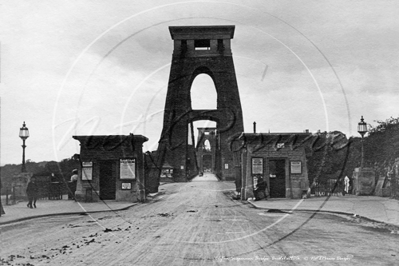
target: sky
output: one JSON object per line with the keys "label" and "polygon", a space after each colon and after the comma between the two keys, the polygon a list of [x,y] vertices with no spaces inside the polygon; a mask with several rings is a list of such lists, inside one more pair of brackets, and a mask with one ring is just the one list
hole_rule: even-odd
{"label": "sky", "polygon": [[[212,1],[146,0],[93,1],[87,0],[0,0],[0,72],[1,120],[0,165],[22,163],[22,140],[17,136],[24,120],[31,134],[26,143],[26,158],[35,162],[66,159],[79,152],[79,144],[72,135],[125,135],[130,133],[143,135],[150,139],[145,144],[143,150],[156,150],[161,131],[173,46],[168,27],[199,25],[235,25],[235,33],[232,42],[232,50],[244,119],[244,132],[252,132],[252,124],[256,120],[258,132],[302,132],[307,128],[310,132],[339,130],[348,136],[358,136],[357,125],[362,115],[367,123],[375,126],[377,121],[399,116],[398,78],[399,68],[399,1],[308,0],[304,1],[238,0]],[[194,81],[191,91],[193,108],[214,108],[216,101],[215,87],[208,76],[200,75]]]}

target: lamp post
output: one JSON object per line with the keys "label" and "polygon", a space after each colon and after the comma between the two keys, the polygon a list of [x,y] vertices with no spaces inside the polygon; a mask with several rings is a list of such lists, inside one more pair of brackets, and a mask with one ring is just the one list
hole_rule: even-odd
{"label": "lamp post", "polygon": [[19,136],[23,141],[23,145],[22,146],[23,150],[22,161],[22,168],[21,172],[23,173],[26,172],[25,159],[25,149],[26,147],[25,142],[26,140],[29,136],[29,131],[26,125],[24,120],[23,125],[20,129]]}
{"label": "lamp post", "polygon": [[360,167],[362,170],[364,163],[364,149],[363,138],[365,134],[367,131],[367,125],[365,121],[364,123],[364,119],[362,115],[359,123],[358,124],[358,132],[361,136],[362,137],[361,142],[361,163]]}

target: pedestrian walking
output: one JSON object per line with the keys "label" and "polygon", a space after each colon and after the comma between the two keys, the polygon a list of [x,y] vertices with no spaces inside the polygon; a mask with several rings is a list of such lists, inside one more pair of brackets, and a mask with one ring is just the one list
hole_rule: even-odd
{"label": "pedestrian walking", "polygon": [[38,191],[38,187],[34,176],[33,176],[28,184],[26,191],[28,198],[29,203],[28,201],[27,207],[32,208],[36,208],[36,204]]}

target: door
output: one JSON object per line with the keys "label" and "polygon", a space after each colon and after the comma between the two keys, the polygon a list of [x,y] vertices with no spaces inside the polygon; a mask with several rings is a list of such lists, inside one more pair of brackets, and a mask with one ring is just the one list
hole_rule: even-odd
{"label": "door", "polygon": [[285,163],[285,159],[276,159],[272,160],[269,160],[269,170],[270,192],[270,197],[273,198],[285,198],[286,186],[285,180],[286,178]]}
{"label": "door", "polygon": [[116,197],[116,183],[115,176],[116,174],[114,170],[115,169],[115,165],[114,161],[100,161],[100,199],[103,200],[114,200]]}

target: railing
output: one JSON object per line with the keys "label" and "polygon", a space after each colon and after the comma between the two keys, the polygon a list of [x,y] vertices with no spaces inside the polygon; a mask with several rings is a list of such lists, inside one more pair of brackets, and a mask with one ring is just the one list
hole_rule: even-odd
{"label": "railing", "polygon": [[65,194],[66,190],[65,189],[65,184],[60,182],[52,182],[48,184],[48,195],[47,195],[49,200],[58,200],[62,199],[62,195]]}
{"label": "railing", "polygon": [[335,195],[339,196],[344,195],[344,190],[343,185],[339,183],[336,186],[336,179],[330,179],[326,182],[328,183],[319,183],[311,189],[311,194],[313,194],[317,197],[324,196]]}
{"label": "railing", "polygon": [[[71,192],[75,190],[76,183],[68,182],[46,182],[38,181],[37,184],[38,189],[37,194],[37,200],[43,199],[54,200],[62,200],[63,196],[68,194],[68,199],[74,198]],[[17,200],[26,200],[26,196],[17,196],[21,194],[15,192],[23,189],[27,189],[20,186],[14,187],[5,187],[5,205],[16,204]]]}

